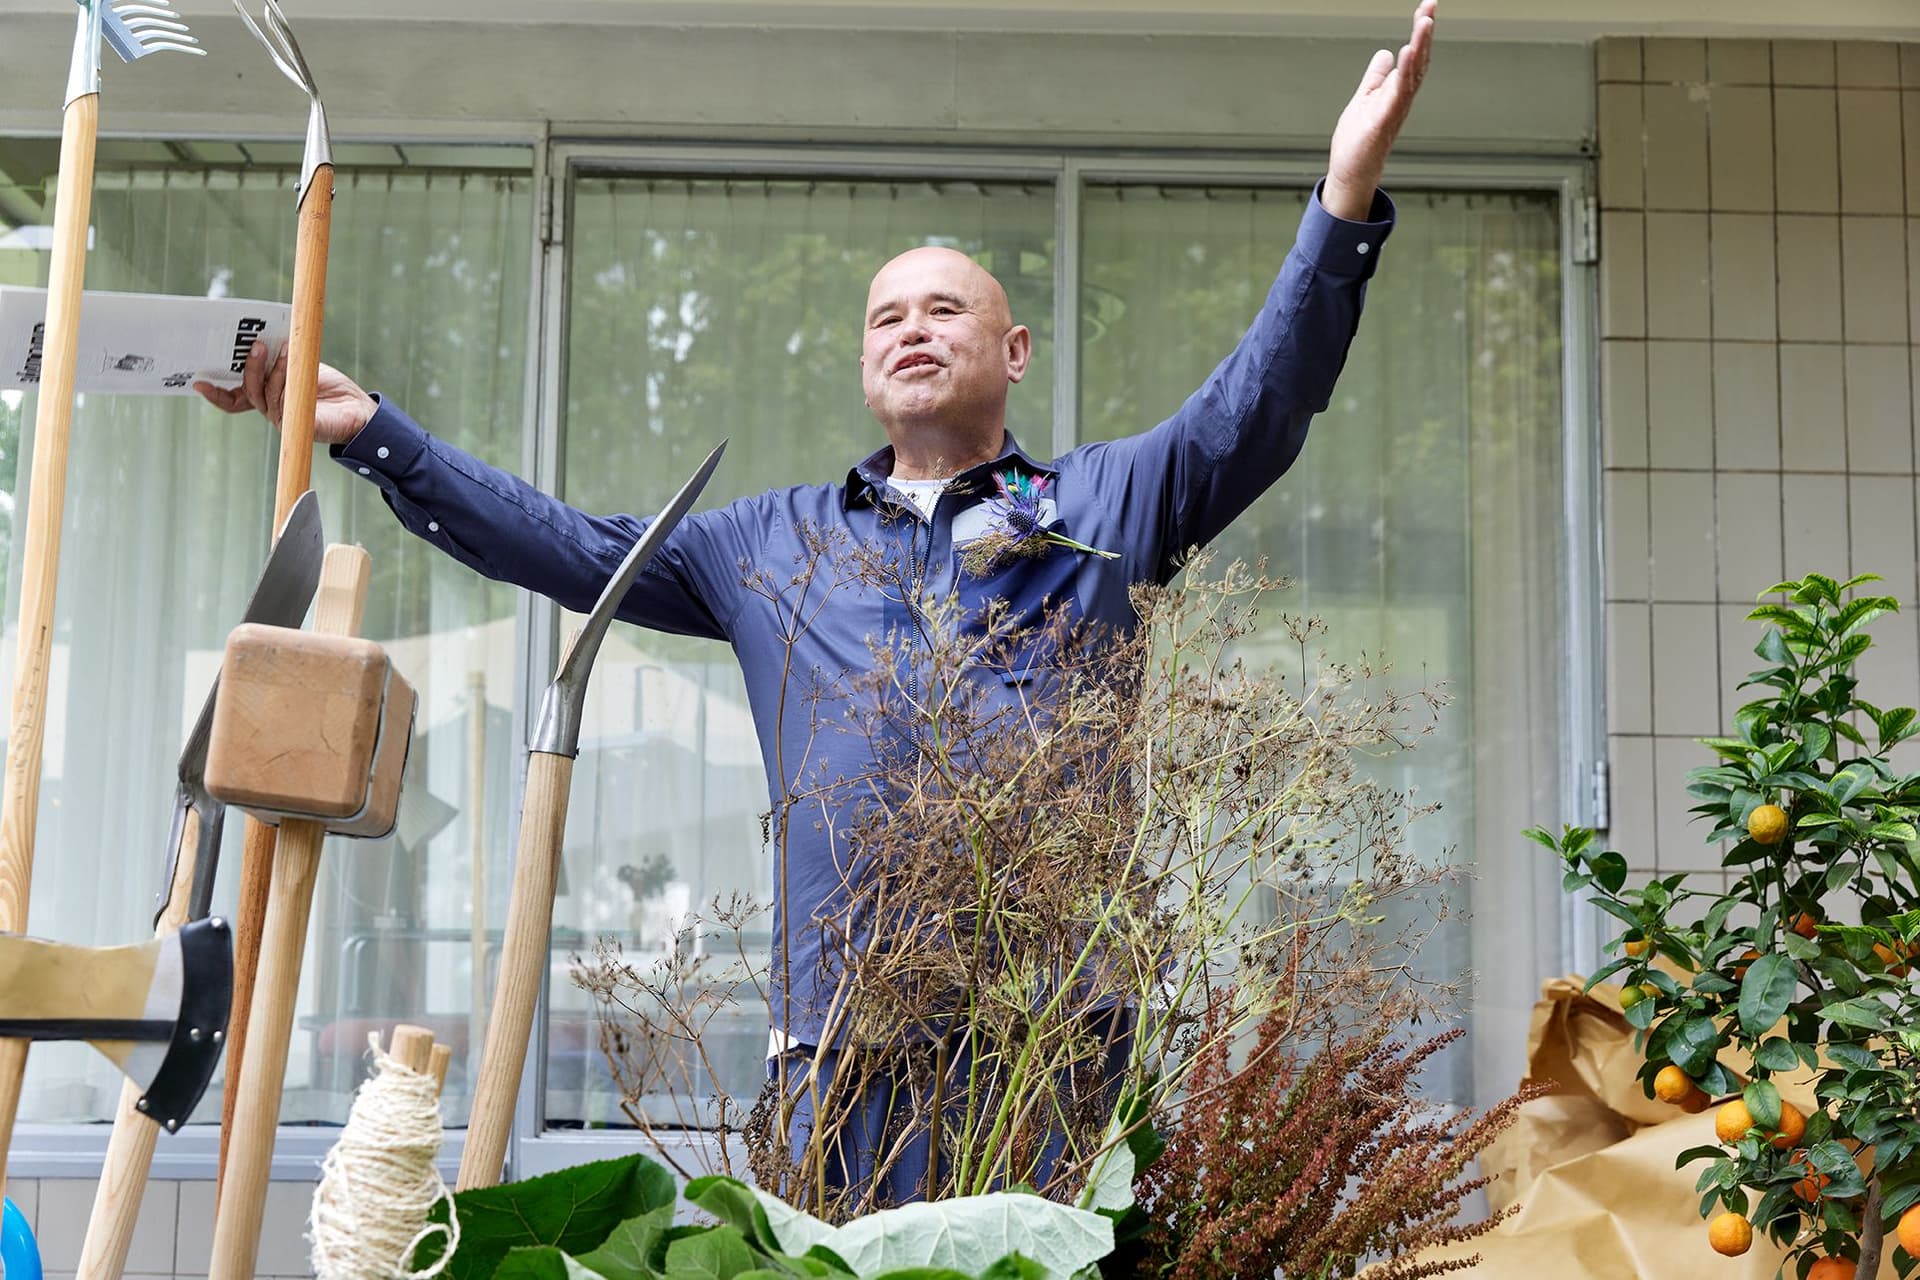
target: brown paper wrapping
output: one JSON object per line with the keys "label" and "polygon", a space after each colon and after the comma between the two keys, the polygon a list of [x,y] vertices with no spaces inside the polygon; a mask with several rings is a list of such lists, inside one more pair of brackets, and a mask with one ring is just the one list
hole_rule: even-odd
{"label": "brown paper wrapping", "polygon": [[[1488,1235],[1462,1245],[1424,1252],[1421,1261],[1481,1255],[1472,1276],[1503,1280],[1772,1280],[1785,1252],[1758,1235],[1748,1254],[1728,1259],[1711,1250],[1695,1187],[1703,1163],[1675,1170],[1675,1159],[1685,1149],[1715,1143],[1712,1108],[1694,1116],[1645,1096],[1636,1078],[1643,1059],[1633,1048],[1633,1032],[1620,1009],[1618,987],[1603,985],[1583,994],[1584,980],[1572,977],[1547,981],[1530,1029],[1527,1079],[1551,1085],[1556,1092],[1522,1106],[1517,1121],[1482,1153],[1482,1169],[1496,1178],[1486,1194],[1494,1211],[1517,1203],[1520,1209]],[[1784,1096],[1806,1111],[1813,1106],[1812,1072],[1774,1078]],[[1895,1280],[1890,1239],[1880,1272],[1881,1280]],[[1731,1054],[1722,1062],[1737,1073],[1751,1064]]]}

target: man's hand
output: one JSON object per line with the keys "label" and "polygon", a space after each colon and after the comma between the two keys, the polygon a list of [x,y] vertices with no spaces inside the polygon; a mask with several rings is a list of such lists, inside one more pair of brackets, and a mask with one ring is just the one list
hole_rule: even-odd
{"label": "man's hand", "polygon": [[[265,342],[255,341],[247,357],[241,386],[226,390],[204,382],[196,382],[193,388],[211,403],[229,414],[258,410],[279,428],[283,411],[288,359],[284,345],[269,371],[265,357]],[[378,404],[352,380],[323,362],[319,367],[315,420],[315,440],[325,444],[344,444],[352,439],[374,414]]]}
{"label": "man's hand", "polygon": [[1437,0],[1420,0],[1409,42],[1396,55],[1384,49],[1375,53],[1356,92],[1344,110],[1332,134],[1329,170],[1322,194],[1322,205],[1335,216],[1355,222],[1367,219],[1389,153],[1428,69],[1433,39]]}

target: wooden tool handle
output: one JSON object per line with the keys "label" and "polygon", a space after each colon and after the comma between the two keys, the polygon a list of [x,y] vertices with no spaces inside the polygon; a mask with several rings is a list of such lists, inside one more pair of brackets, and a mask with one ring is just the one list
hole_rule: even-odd
{"label": "wooden tool handle", "polygon": [[573,757],[534,751],[528,758],[528,774],[510,899],[496,984],[458,1181],[459,1190],[499,1183],[534,1012],[548,966],[551,920],[574,761]]}
{"label": "wooden tool handle", "polygon": [[[0,932],[22,932],[26,928],[35,841],[59,557],[78,350],[78,332],[92,191],[99,95],[87,94],[72,99],[64,113],[43,348],[25,532],[20,561],[21,596],[10,725],[3,788],[0,792]],[[0,1044],[0,1191],[4,1191],[6,1160],[23,1080],[28,1045],[23,1041]]]}
{"label": "wooden tool handle", "polygon": [[[159,1125],[135,1109],[143,1090],[131,1080],[124,1081],[77,1269],[76,1280],[119,1280],[126,1264],[159,1133]],[[163,912],[156,925],[156,938],[174,933],[185,923],[196,867],[200,825],[198,811],[188,808],[181,829],[180,846],[175,852],[174,873]]]}
{"label": "wooden tool handle", "polygon": [[[299,209],[287,375],[281,423],[273,534],[276,539],[297,499],[310,487],[317,391],[334,186],[333,166],[320,165]],[[228,1081],[236,1078],[248,1049],[250,1008],[273,869],[277,829],[249,816],[245,821],[242,870],[234,919],[234,995],[226,1052]],[[224,1095],[215,1203],[224,1184],[238,1098],[231,1088]]]}
{"label": "wooden tool handle", "polygon": [[[227,1086],[238,1095],[225,1175],[218,1191],[210,1280],[252,1280],[267,1189],[311,907],[325,830],[319,822],[287,821],[279,827],[250,1014],[250,1048],[235,1080],[231,1057]],[[369,574],[369,559],[363,548],[336,546],[328,548],[316,605],[316,629],[331,634],[351,635],[359,630]]]}
{"label": "wooden tool handle", "polygon": [[283,407],[274,522],[276,536],[298,498],[310,487],[318,377],[322,337],[331,216],[334,193],[334,169],[330,164],[318,167],[299,209],[285,395]]}

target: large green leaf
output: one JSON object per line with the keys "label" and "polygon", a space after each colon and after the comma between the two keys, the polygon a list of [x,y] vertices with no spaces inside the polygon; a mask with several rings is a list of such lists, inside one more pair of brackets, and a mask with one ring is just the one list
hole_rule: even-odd
{"label": "large green leaf", "polygon": [[657,1274],[655,1255],[664,1250],[657,1247],[672,1224],[674,1210],[670,1207],[662,1207],[621,1223],[598,1248],[579,1257],[578,1261],[606,1280],[648,1280]]}
{"label": "large green leaf", "polygon": [[1783,1017],[1797,987],[1797,974],[1792,958],[1783,953],[1773,952],[1761,956],[1753,961],[1742,981],[1739,1002],[1739,1019],[1741,1027],[1747,1034],[1757,1036],[1764,1033]]}
{"label": "large green leaf", "polygon": [[1671,1060],[1689,1075],[1696,1078],[1705,1073],[1714,1060],[1720,1034],[1718,1027],[1711,1017],[1697,1016],[1680,1022],[1666,1043],[1666,1050]]}
{"label": "large green leaf", "polygon": [[732,1280],[743,1273],[756,1269],[759,1262],[746,1238],[735,1227],[718,1226],[674,1239],[666,1249],[664,1274],[668,1280]]}
{"label": "large green leaf", "polygon": [[907,1267],[948,1267],[974,1273],[1015,1252],[1043,1267],[1046,1280],[1063,1280],[1107,1255],[1113,1248],[1113,1224],[1107,1217],[1028,1194],[1002,1192],[899,1207],[870,1214],[834,1229],[821,1243],[845,1260],[856,1275],[864,1279]]}
{"label": "large green leaf", "polygon": [[718,1220],[736,1228],[752,1243],[767,1252],[779,1252],[784,1248],[781,1238],[772,1228],[768,1212],[761,1200],[745,1183],[722,1175],[711,1175],[692,1180],[686,1186],[683,1193],[686,1200],[704,1210]]}
{"label": "large green leaf", "polygon": [[553,1245],[533,1247],[518,1247],[509,1251],[492,1274],[492,1280],[608,1280]]}
{"label": "large green leaf", "polygon": [[[673,1205],[677,1193],[671,1173],[655,1162],[639,1154],[580,1165],[519,1182],[461,1192],[452,1200],[460,1223],[460,1244],[444,1273],[451,1280],[490,1280],[504,1257],[514,1248],[550,1245],[576,1257],[598,1248],[622,1222]],[[445,1248],[437,1235],[417,1248],[411,1266],[423,1270],[439,1259]],[[434,1213],[434,1221],[446,1221],[444,1202]]]}

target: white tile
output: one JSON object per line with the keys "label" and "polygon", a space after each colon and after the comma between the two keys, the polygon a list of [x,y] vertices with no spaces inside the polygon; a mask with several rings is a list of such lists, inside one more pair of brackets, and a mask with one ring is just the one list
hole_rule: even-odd
{"label": "white tile", "polygon": [[1906,220],[1901,218],[1846,216],[1840,219],[1843,267],[1843,324],[1847,342],[1907,343],[1909,303]]}
{"label": "white tile", "polygon": [[1711,203],[1714,210],[1772,212],[1775,206],[1775,194],[1772,90],[1762,87],[1715,87],[1709,104],[1710,172]]}
{"label": "white tile", "polygon": [[1657,601],[1710,601],[1715,599],[1714,512],[1713,474],[1702,472],[1652,472],[1649,478],[1650,489],[1652,598]]}
{"label": "white tile", "polygon": [[[93,1179],[51,1179],[42,1181],[36,1236],[44,1266],[50,1271],[76,1268],[92,1212],[96,1185]],[[147,1184],[129,1247],[126,1271],[128,1275],[170,1275],[178,1208],[176,1181],[152,1178]]]}
{"label": "white tile", "polygon": [[1884,589],[1900,599],[1904,609],[1916,607],[1915,480],[1908,476],[1853,476],[1849,480],[1849,519],[1854,573],[1878,573],[1884,581]]}
{"label": "white tile", "polygon": [[1836,84],[1835,47],[1832,41],[1796,40],[1775,40],[1773,44],[1773,75],[1775,84],[1829,86]]}
{"label": "white tile", "polygon": [[1711,39],[1707,46],[1708,77],[1716,87],[1730,85],[1769,86],[1772,78],[1771,52],[1767,42],[1759,39]]}
{"label": "white tile", "polygon": [[1843,579],[1850,575],[1847,480],[1846,476],[1793,473],[1783,473],[1783,514],[1787,577],[1798,578],[1816,572]]}
{"label": "white tile", "polygon": [[9,1178],[6,1183],[5,1193],[7,1198],[12,1199],[26,1220],[30,1229],[38,1233],[37,1218],[39,1199],[39,1185],[37,1179]]}
{"label": "white tile", "polygon": [[1898,47],[1900,57],[1902,86],[1909,89],[1920,88],[1920,42],[1901,42]]}
{"label": "white tile", "polygon": [[[1916,630],[1916,615],[1904,612],[1881,617],[1869,629],[1874,645],[1859,659],[1855,669],[1860,682],[1860,696],[1880,708],[1920,706],[1920,630]],[[1862,726],[1870,742],[1877,743],[1877,736],[1872,728]]]}
{"label": "white tile", "polygon": [[1775,226],[1772,214],[1714,213],[1710,220],[1713,320],[1715,339],[1773,340],[1776,336]]}
{"label": "white tile", "polygon": [[1654,739],[1655,820],[1659,870],[1663,875],[1678,871],[1716,871],[1721,865],[1720,847],[1706,844],[1704,839],[1714,827],[1710,820],[1688,812],[1698,801],[1686,792],[1688,770],[1711,763],[1711,753],[1689,738],[1663,737]]}
{"label": "white tile", "polygon": [[1720,724],[1730,730],[1736,713],[1743,706],[1764,696],[1768,690],[1758,687],[1739,687],[1748,676],[1768,665],[1753,652],[1765,629],[1747,618],[1751,605],[1721,605],[1719,615],[1721,698]]}
{"label": "white tile", "polygon": [[1649,84],[1643,89],[1644,130],[1645,198],[1648,209],[1702,211],[1708,208],[1708,123],[1706,97],[1683,85]]}
{"label": "white tile", "polygon": [[1656,855],[1655,837],[1652,816],[1654,807],[1653,740],[1648,737],[1626,737],[1615,735],[1609,737],[1609,814],[1608,843],[1636,866],[1652,866]]}
{"label": "white tile", "polygon": [[1746,602],[1783,577],[1781,480],[1777,474],[1721,472],[1716,478],[1716,535],[1719,599]]}
{"label": "white tile", "polygon": [[1657,338],[1705,339],[1711,337],[1710,262],[1707,216],[1703,213],[1651,212],[1646,215],[1646,276],[1647,336]]}
{"label": "white tile", "polygon": [[1899,162],[1902,151],[1900,94],[1896,90],[1840,89],[1837,96],[1839,130],[1841,211],[1852,214],[1900,214],[1904,212],[1903,176]]}
{"label": "white tile", "polygon": [[1603,337],[1643,337],[1646,333],[1646,319],[1644,214],[1604,211],[1601,216],[1601,301]]}
{"label": "white tile", "polygon": [[1649,546],[1648,473],[1636,471],[1614,471],[1606,473],[1604,484],[1607,595],[1609,599],[1646,600],[1650,593]]}
{"label": "white tile", "polygon": [[1724,469],[1777,469],[1780,465],[1780,414],[1778,350],[1773,344],[1747,343],[1714,343],[1713,378],[1716,465]]}
{"label": "white tile", "polygon": [[1661,735],[1706,736],[1716,733],[1719,720],[1718,691],[1719,681],[1716,606],[1711,604],[1656,604],[1652,606],[1653,637],[1654,729]]}
{"label": "white tile", "polygon": [[311,1273],[307,1227],[315,1183],[275,1181],[269,1186],[263,1217],[260,1248],[256,1270],[268,1274],[293,1276]]}
{"label": "white tile", "polygon": [[1703,38],[1645,38],[1643,49],[1644,79],[1650,83],[1697,83],[1705,80],[1707,73],[1707,45]]}
{"label": "white tile", "polygon": [[[1909,302],[1908,331],[1911,341],[1920,342],[1920,218],[1904,219],[1907,238],[1907,263],[1906,289]],[[1920,129],[1920,118],[1916,118],[1915,126]],[[1920,162],[1916,162],[1916,170],[1920,170]],[[1916,191],[1916,196],[1920,198],[1920,191]]]}
{"label": "white tile", "polygon": [[1845,395],[1843,355],[1841,347],[1815,344],[1784,344],[1778,348],[1782,429],[1782,466],[1789,470],[1818,471],[1844,471],[1846,467]]}
{"label": "white tile", "polygon": [[1602,436],[1605,465],[1611,467],[1646,467],[1648,462],[1647,382],[1645,343],[1637,340],[1608,340],[1602,343]]}
{"label": "white tile", "polygon": [[1651,341],[1646,344],[1650,465],[1656,468],[1710,468],[1713,464],[1712,359],[1708,344],[1700,342]]}
{"label": "white tile", "polygon": [[1845,348],[1846,410],[1849,471],[1912,474],[1915,470],[1913,446],[1910,371],[1907,347],[1851,347]]}
{"label": "white tile", "polygon": [[1603,208],[1640,208],[1644,203],[1642,86],[1635,84],[1603,84],[1598,86],[1597,119],[1599,155],[1599,198]]}
{"label": "white tile", "polygon": [[1781,216],[1778,220],[1776,246],[1778,263],[1779,331],[1782,341],[1839,341],[1842,337],[1841,279],[1838,217]]}
{"label": "white tile", "polygon": [[1774,89],[1775,207],[1784,212],[1830,213],[1839,211],[1838,118],[1837,94],[1831,89],[1781,88]]}
{"label": "white tile", "polygon": [[1902,133],[1904,145],[1905,171],[1907,197],[1905,208],[1906,213],[1920,213],[1920,91],[1908,90],[1902,93]]}
{"label": "white tile", "polygon": [[1891,42],[1873,41],[1842,41],[1837,44],[1837,83],[1843,87],[1866,88],[1897,88],[1900,84],[1900,45]]}
{"label": "white tile", "polygon": [[1647,734],[1652,732],[1652,657],[1651,618],[1649,606],[1633,603],[1614,602],[1605,607],[1607,647],[1606,715],[1608,731],[1615,734]]}
{"label": "white tile", "polygon": [[209,1180],[182,1181],[179,1185],[179,1222],[174,1265],[179,1276],[205,1276],[210,1268],[212,1235],[216,1208],[214,1192],[216,1182]]}
{"label": "white tile", "polygon": [[1639,82],[1642,78],[1642,41],[1637,37],[1605,37],[1596,42],[1596,78],[1600,82],[1619,81]]}

